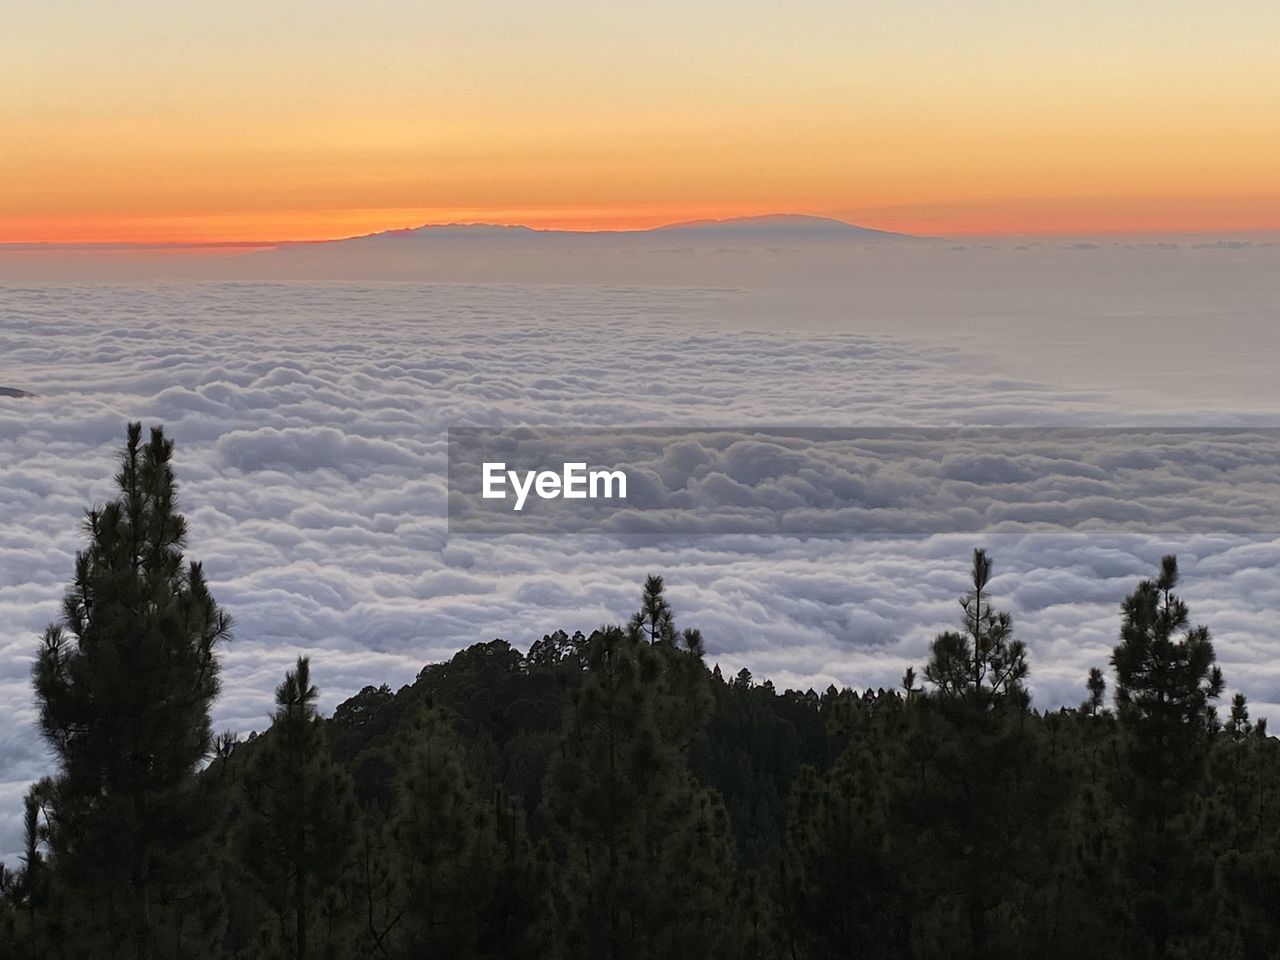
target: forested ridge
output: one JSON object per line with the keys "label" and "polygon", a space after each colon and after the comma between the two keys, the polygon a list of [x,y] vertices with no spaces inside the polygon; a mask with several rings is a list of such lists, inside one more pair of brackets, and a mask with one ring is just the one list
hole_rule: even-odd
{"label": "forested ridge", "polygon": [[26,796],[24,856],[0,872],[0,958],[33,958],[389,958],[610,960],[890,958],[1273,958],[1280,955],[1280,746],[1237,695],[1218,715],[1224,687],[1210,636],[1178,597],[1178,563],[1170,556],[1123,601],[1113,656],[1083,679],[1079,707],[1043,712],[1030,704],[1028,650],[990,590],[993,559],[978,549],[956,623],[894,690],[785,690],[708,664],[700,633],[678,627],[659,575],[638,586],[635,615],[587,634],[550,631],[524,654],[500,639],[472,645],[399,690],[369,686],[322,718],[316,705],[324,661],[301,658],[278,685],[270,728],[245,740],[213,732],[209,711],[219,692],[218,655],[233,627],[185,550],[186,527],[177,509],[170,440],[131,424],[113,501],[90,512],[61,616],[40,641],[32,672],[40,729],[58,765]]}

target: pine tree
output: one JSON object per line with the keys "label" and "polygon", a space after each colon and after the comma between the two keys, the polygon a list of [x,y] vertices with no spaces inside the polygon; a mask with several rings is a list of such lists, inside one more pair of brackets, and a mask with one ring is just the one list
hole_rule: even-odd
{"label": "pine tree", "polygon": [[311,683],[309,658],[301,657],[277,688],[271,729],[253,743],[255,749],[244,773],[241,812],[234,829],[239,862],[273,915],[272,926],[261,935],[264,954],[304,960],[315,955],[343,956],[343,922],[334,920],[337,886],[353,844],[357,812],[348,775],[332,762],[324,728],[315,708],[319,690]]}
{"label": "pine tree", "polygon": [[1254,728],[1250,720],[1247,699],[1243,693],[1236,693],[1232,700],[1229,718],[1223,729],[1231,739],[1238,743],[1242,741],[1253,733]]}
{"label": "pine tree", "polygon": [[[1135,756],[1157,780],[1167,778],[1173,769],[1204,759],[1190,748],[1202,748],[1217,719],[1212,703],[1221,695],[1224,683],[1207,626],[1190,627],[1188,606],[1172,592],[1179,579],[1176,556],[1165,556],[1156,580],[1145,580],[1124,602],[1120,644],[1114,650],[1112,659],[1117,681],[1116,697],[1120,718],[1128,730],[1141,735],[1134,743],[1135,748],[1153,748]],[[1181,789],[1184,784],[1162,782],[1157,785]],[[1166,748],[1174,746],[1185,748],[1176,752]]]}
{"label": "pine tree", "polygon": [[1207,627],[1190,625],[1188,606],[1173,592],[1179,581],[1176,557],[1165,556],[1156,579],[1143,581],[1123,603],[1121,636],[1111,658],[1116,675],[1116,710],[1124,734],[1121,796],[1127,816],[1126,858],[1127,900],[1144,947],[1160,959],[1207,942],[1210,909],[1204,894],[1212,885],[1211,867],[1195,840],[1202,827],[1201,792],[1210,737],[1217,725],[1213,704],[1225,685]]}
{"label": "pine tree", "polygon": [[925,669],[925,677],[946,698],[990,701],[1000,698],[1013,698],[1027,702],[1023,684],[1027,671],[1025,644],[1012,638],[1012,617],[1006,612],[995,610],[991,605],[988,589],[992,572],[992,562],[984,549],[976,549],[973,554],[970,592],[961,600],[963,632],[948,631],[939,635],[932,644],[930,659]]}
{"label": "pine tree", "polygon": [[230,636],[231,623],[210,595],[200,564],[183,559],[186,523],[178,512],[171,443],[157,427],[143,445],[140,424],[130,424],[116,482],[120,496],[87,515],[88,548],[77,554],[74,581],[64,601],[62,621],[46,630],[33,669],[41,731],[59,763],[47,808],[52,864],[56,886],[76,900],[76,935],[93,944],[96,955],[150,959],[169,896],[190,880],[187,852],[211,828],[193,788],[193,774],[212,746],[209,709],[219,690],[217,645]]}
{"label": "pine tree", "polygon": [[699,630],[691,628],[678,631],[675,625],[674,612],[665,594],[665,583],[661,576],[649,575],[642,590],[641,609],[632,616],[627,633],[631,639],[646,642],[657,650],[661,668],[658,681],[653,689],[663,703],[654,711],[663,736],[682,753],[701,732],[712,704],[704,662],[705,642]]}
{"label": "pine tree", "polygon": [[648,575],[644,584],[641,609],[631,618],[630,629],[636,635],[642,637],[651,643],[672,642],[677,638],[671,607],[665,596],[665,585],[662,577],[657,575]]}
{"label": "pine tree", "polygon": [[1093,666],[1089,671],[1086,686],[1088,693],[1088,698],[1081,709],[1093,718],[1100,715],[1104,708],[1104,701],[1106,689],[1106,681],[1101,669]]}
{"label": "pine tree", "polygon": [[1042,747],[1029,710],[1025,680],[1029,672],[1025,645],[1014,637],[1011,615],[995,609],[988,594],[993,563],[984,550],[973,551],[970,592],[960,600],[963,631],[942,633],[934,640],[924,675],[933,688],[927,696],[912,698],[905,741],[909,775],[895,779],[888,803],[895,850],[915,876],[914,949],[919,957],[971,957],[1010,956],[1028,952],[1034,930],[1016,905],[1025,903],[1052,865],[1052,830],[1061,802],[1061,772],[1051,754]]}

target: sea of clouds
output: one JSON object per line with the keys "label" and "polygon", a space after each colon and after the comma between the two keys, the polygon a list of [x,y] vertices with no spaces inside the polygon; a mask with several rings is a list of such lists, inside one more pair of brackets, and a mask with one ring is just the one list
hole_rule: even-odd
{"label": "sea of clouds", "polygon": [[244,733],[266,726],[272,689],[298,654],[309,653],[326,710],[367,684],[410,682],[422,666],[471,643],[502,637],[521,648],[556,628],[585,630],[630,616],[646,573],[665,575],[679,625],[701,628],[712,660],[728,673],[745,666],[781,687],[894,686],[907,666],[923,663],[931,637],[955,622],[972,548],[987,545],[997,560],[994,590],[1030,647],[1034,701],[1040,708],[1079,702],[1089,666],[1104,666],[1117,634],[1119,602],[1167,551],[1178,553],[1194,618],[1212,627],[1230,688],[1246,691],[1260,715],[1280,704],[1274,611],[1280,607],[1280,538],[1236,533],[982,533],[884,537],[708,536],[640,545],[597,535],[450,536],[445,519],[448,427],[812,426],[1090,425],[1181,422],[1172,410],[1124,411],[1106,390],[1066,388],[1013,376],[979,346],[784,325],[753,329],[733,320],[749,310],[753,294],[733,289],[506,285],[502,284],[177,283],[0,285],[0,384],[36,395],[0,398],[0,855],[18,849],[21,793],[50,763],[35,731],[28,672],[39,634],[55,617],[80,544],[83,509],[108,497],[127,420],[163,425],[174,439],[183,506],[190,522],[189,555],[204,562],[216,597],[236,620],[235,638],[222,650],[224,692],[216,708],[216,725]]}

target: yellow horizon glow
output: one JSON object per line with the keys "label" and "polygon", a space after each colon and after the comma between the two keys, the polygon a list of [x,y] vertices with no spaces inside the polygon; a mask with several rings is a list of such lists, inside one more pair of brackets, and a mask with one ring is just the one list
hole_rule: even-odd
{"label": "yellow horizon glow", "polygon": [[1280,230],[1280,68],[1271,41],[1280,34],[1280,5],[1251,0],[1215,7],[1173,0],[1147,12],[1086,0],[1073,6],[976,0],[962,10],[941,0],[905,0],[890,11],[821,0],[775,9],[717,0],[655,0],[634,10],[561,0],[542,5],[412,3],[406,0],[261,4],[235,0],[206,9],[141,0],[123,12],[116,4],[51,0],[12,12],[13,26],[0,39],[0,242],[266,242],[329,239],[435,222],[488,222],[570,229],[638,229],[688,219],[794,212],[830,216],[876,228],[931,235],[1139,234]]}

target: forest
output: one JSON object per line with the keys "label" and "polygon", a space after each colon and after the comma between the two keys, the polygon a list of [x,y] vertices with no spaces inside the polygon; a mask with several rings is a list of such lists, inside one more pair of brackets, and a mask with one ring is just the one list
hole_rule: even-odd
{"label": "forest", "polygon": [[494,639],[427,666],[404,688],[367,687],[323,717],[307,657],[280,679],[269,729],[243,740],[213,730],[220,651],[232,634],[232,617],[213,598],[200,563],[187,558],[170,438],[129,425],[113,500],[90,510],[61,615],[33,649],[32,686],[54,773],[32,786],[24,801],[24,851],[0,872],[0,957],[129,960],[412,958],[460,960],[758,960],[1005,958],[1276,958],[1280,953],[1280,749],[1238,694],[1227,705],[1210,633],[1179,598],[1177,560],[1170,555],[1121,604],[1112,658],[1082,678],[1080,705],[1046,712],[1031,705],[1028,649],[990,591],[993,557],[973,551],[971,589],[958,603],[956,629],[942,633],[897,689],[784,690],[708,663],[701,634],[678,626],[660,575],[636,585],[637,611],[588,634],[549,631],[526,652]]}

